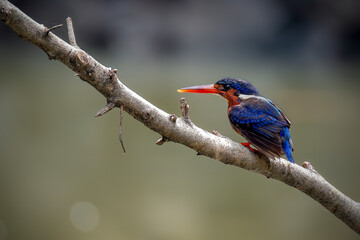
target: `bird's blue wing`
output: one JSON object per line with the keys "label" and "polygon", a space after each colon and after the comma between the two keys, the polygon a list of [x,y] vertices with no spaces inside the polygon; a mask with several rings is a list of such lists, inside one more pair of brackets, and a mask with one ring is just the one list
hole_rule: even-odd
{"label": "bird's blue wing", "polygon": [[236,131],[242,135],[251,143],[265,154],[269,156],[274,156],[278,157],[282,155],[283,151],[280,136],[280,131],[285,127],[290,127],[290,123],[278,107],[269,100],[261,97],[255,97],[251,98],[245,99],[239,104],[231,107],[228,112],[229,119],[231,124]]}

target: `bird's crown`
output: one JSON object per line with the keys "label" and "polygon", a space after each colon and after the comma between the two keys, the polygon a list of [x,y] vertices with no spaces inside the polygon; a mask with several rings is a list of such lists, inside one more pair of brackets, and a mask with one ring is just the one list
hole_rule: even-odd
{"label": "bird's crown", "polygon": [[239,78],[225,78],[221,79],[214,84],[214,87],[221,91],[227,92],[228,91],[232,89],[236,90],[239,95],[241,94],[252,95],[257,95],[259,94],[256,88],[250,83],[246,81]]}

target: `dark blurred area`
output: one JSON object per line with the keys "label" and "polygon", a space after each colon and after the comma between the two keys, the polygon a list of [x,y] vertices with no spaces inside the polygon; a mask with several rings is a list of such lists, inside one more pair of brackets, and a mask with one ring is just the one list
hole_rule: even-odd
{"label": "dark blurred area", "polygon": [[[246,60],[247,57],[283,61],[312,66],[343,63],[351,63],[358,64],[360,60],[360,2],[356,0],[335,1],[315,0],[308,1],[286,0],[242,0],[238,1],[230,0],[219,1],[199,0],[192,1],[186,0],[124,0],[120,1],[108,0],[103,1],[87,0],[72,1],[68,0],[60,1],[36,1],[13,1],[19,8],[33,16],[35,20],[47,26],[62,23],[67,16],[72,16],[77,30],[78,38],[90,49],[96,48],[103,51],[153,58],[206,55],[239,58]],[[1,37],[0,41],[2,45],[9,45],[9,30],[3,26],[0,29]],[[10,41],[16,48],[17,42]]]}
{"label": "dark blurred area", "polygon": [[[310,239],[358,239],[358,235],[316,202],[304,194],[277,181],[200,156],[184,146],[168,142],[161,146],[154,144],[160,137],[126,114],[123,121],[123,138],[127,152],[123,154],[118,138],[119,112],[115,109],[100,118],[93,118],[94,114],[106,104],[104,97],[79,79],[63,64],[49,60],[41,50],[19,38],[4,24],[0,24],[0,240],[35,239],[98,239],[161,240]],[[265,96],[276,102],[292,122],[291,132],[294,145],[294,157],[297,164],[307,161],[332,184],[355,201],[360,201],[360,162],[358,158],[360,106],[360,0],[333,1],[257,0],[194,0],[121,0],[35,1],[11,1],[37,22],[49,27],[63,23],[69,15],[73,20],[78,45],[104,65],[117,69],[120,80],[133,90],[166,112],[180,114],[179,99],[185,96],[190,106],[190,118],[198,126],[209,131],[217,130],[223,135],[240,142],[245,141],[231,129],[226,114],[226,101],[212,96],[176,93],[176,89],[188,86],[213,83],[224,77],[239,77],[248,80]],[[53,31],[67,42],[66,26]]]}

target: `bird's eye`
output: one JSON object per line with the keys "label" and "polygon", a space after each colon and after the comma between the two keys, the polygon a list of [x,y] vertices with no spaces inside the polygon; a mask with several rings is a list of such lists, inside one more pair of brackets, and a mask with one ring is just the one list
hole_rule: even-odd
{"label": "bird's eye", "polygon": [[231,87],[228,83],[227,85],[224,85],[223,87],[225,91],[227,91],[231,89]]}
{"label": "bird's eye", "polygon": [[230,90],[232,88],[230,84],[215,84],[214,87],[219,90],[222,91],[226,92]]}

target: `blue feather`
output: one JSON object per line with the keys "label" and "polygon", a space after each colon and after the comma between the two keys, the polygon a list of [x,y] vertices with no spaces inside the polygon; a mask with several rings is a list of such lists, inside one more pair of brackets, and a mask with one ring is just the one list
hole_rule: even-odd
{"label": "blue feather", "polygon": [[262,97],[257,96],[243,99],[240,103],[229,108],[228,112],[228,116],[231,124],[236,131],[242,135],[252,144],[266,155],[272,157],[279,157],[284,153],[290,162],[294,162],[292,155],[292,143],[289,130],[290,124],[288,120],[278,107],[269,100]]}
{"label": "blue feather", "polygon": [[288,127],[284,127],[280,133],[280,137],[282,142],[282,147],[285,155],[290,162],[294,163],[294,160],[292,156],[293,146],[292,141],[290,136],[290,132]]}

